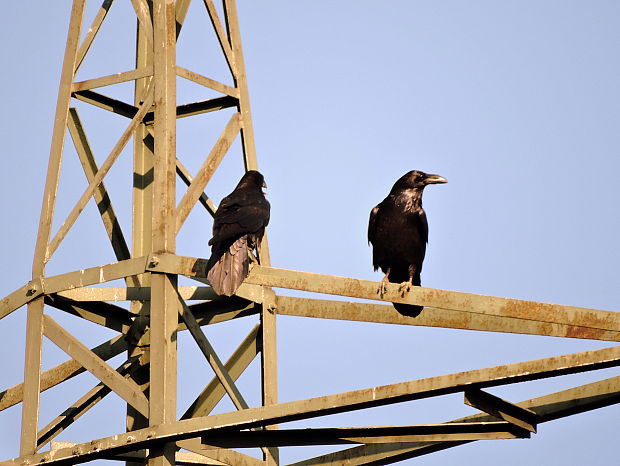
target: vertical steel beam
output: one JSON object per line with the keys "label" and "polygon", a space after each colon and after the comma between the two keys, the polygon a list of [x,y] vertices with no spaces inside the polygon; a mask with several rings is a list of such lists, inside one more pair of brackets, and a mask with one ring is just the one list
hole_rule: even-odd
{"label": "vertical steel beam", "polygon": [[[32,269],[33,278],[38,278],[44,274],[46,258],[54,211],[67,124],[72,85],[85,4],[85,0],[74,0],[72,8],[59,88],[46,181]],[[43,297],[28,304],[28,314],[26,326],[26,341],[24,379],[24,399],[22,407],[22,417],[20,455],[34,454],[36,452],[40,397],[42,336],[42,323],[44,307]]]}
{"label": "vertical steel beam", "polygon": [[44,303],[43,296],[28,304],[26,344],[24,379],[24,392],[23,397],[20,454],[22,456],[36,453],[38,429],[41,374],[43,318]]}
{"label": "vertical steel beam", "polygon": [[[152,228],[153,166],[153,141],[146,123],[140,122],[134,135],[134,160],[132,214],[132,257],[141,257],[149,254],[152,250]],[[131,310],[137,316],[128,334],[128,357],[140,356],[143,362],[130,376],[148,396],[150,363],[150,337],[145,333],[150,313],[150,295],[148,300],[131,302]],[[138,19],[136,41],[136,69],[153,66],[153,38],[146,35],[152,34],[152,28],[147,32]],[[126,430],[130,431],[148,427],[149,420],[131,406],[127,405]],[[137,108],[141,103],[151,78],[136,79],[134,95],[134,104]],[[141,287],[149,287],[151,282],[149,273],[135,277]],[[127,461],[127,466],[143,466],[147,461]],[[152,1],[148,0],[148,5],[152,16]]]}
{"label": "vertical steel beam", "polygon": [[[224,0],[224,10],[229,42],[232,50],[234,62],[234,78],[235,86],[239,91],[239,101],[238,108],[242,118],[241,137],[245,166],[246,170],[254,170],[258,169],[257,159],[246,72],[244,62],[236,4],[236,0]],[[261,355],[262,389],[262,401],[265,406],[278,403],[277,376],[276,321],[276,315],[272,305],[263,305],[261,312],[261,328],[262,350]],[[270,258],[266,234],[259,250],[259,258],[262,265],[270,265]],[[271,448],[264,458],[267,465],[271,466],[279,464],[279,453],[277,448]],[[271,426],[268,428],[277,428],[277,426]]]}
{"label": "vertical steel beam", "polygon": [[242,117],[242,127],[241,132],[245,166],[246,170],[256,170],[258,169],[253,127],[251,115],[249,94],[245,66],[243,56],[236,4],[236,0],[224,0],[224,9],[229,40],[233,55],[235,72],[233,77],[235,86],[239,91],[239,102],[238,107]]}
{"label": "vertical steel beam", "polygon": [[[157,206],[152,215],[152,248],[154,252],[175,252],[176,214],[176,198],[175,193],[176,171],[176,15],[174,0],[153,0],[154,36],[154,132],[154,164],[153,205]],[[177,276],[172,274],[152,274],[151,279],[151,351],[149,424],[153,426],[176,421],[177,347],[176,333],[178,322]],[[175,443],[171,442],[150,450],[149,466],[171,466],[175,464]]]}
{"label": "vertical steel beam", "polygon": [[81,29],[85,4],[85,0],[74,0],[72,8],[68,35],[63,63],[52,137],[46,182],[45,186],[36,246],[33,264],[33,278],[43,276],[54,211],[66,131],[74,72],[77,50]]}

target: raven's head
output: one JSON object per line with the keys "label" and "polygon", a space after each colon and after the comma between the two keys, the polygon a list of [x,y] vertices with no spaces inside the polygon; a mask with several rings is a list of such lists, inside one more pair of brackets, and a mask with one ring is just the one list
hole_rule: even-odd
{"label": "raven's head", "polygon": [[412,189],[422,190],[427,184],[433,184],[448,183],[447,179],[441,176],[433,174],[427,174],[421,171],[412,170],[397,180],[392,189],[394,191]]}
{"label": "raven's head", "polygon": [[261,173],[255,170],[248,170],[243,176],[239,182],[237,187],[244,187],[265,188],[267,187],[265,182],[264,177]]}

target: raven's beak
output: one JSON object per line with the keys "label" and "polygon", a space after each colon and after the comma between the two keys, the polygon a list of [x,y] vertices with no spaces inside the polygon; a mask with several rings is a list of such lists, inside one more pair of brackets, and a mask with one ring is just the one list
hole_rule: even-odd
{"label": "raven's beak", "polygon": [[425,180],[425,184],[439,184],[448,183],[447,179],[439,175],[432,174],[428,174],[430,175],[427,175]]}
{"label": "raven's beak", "polygon": [[266,182],[264,181],[263,180],[262,188],[263,194],[266,195],[267,193],[265,191],[267,188]]}

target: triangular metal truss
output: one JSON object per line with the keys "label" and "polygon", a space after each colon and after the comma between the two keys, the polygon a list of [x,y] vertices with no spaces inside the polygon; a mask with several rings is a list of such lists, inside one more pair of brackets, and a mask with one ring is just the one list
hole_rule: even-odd
{"label": "triangular metal truss", "polygon": [[[26,365],[24,383],[0,392],[0,410],[22,403],[20,457],[0,464],[76,464],[99,458],[121,460],[133,464],[189,464],[230,465],[279,464],[278,447],[308,445],[358,445],[294,464],[298,465],[387,464],[483,439],[528,438],[540,423],[620,402],[620,376],[515,403],[488,394],[486,388],[620,366],[620,346],[446,375],[278,404],[277,389],[276,315],[282,315],[599,340],[620,342],[620,313],[417,287],[402,297],[396,284],[389,284],[387,294],[378,296],[376,282],[272,268],[266,242],[261,249],[261,266],[254,266],[235,298],[223,299],[214,294],[205,279],[205,259],[176,255],[176,235],[196,205],[213,215],[216,208],[204,191],[236,137],[240,135],[245,170],[258,168],[235,0],[224,0],[219,11],[212,0],[202,0],[234,83],[230,86],[176,65],[176,43],[191,1],[185,0],[131,0],[138,23],[136,69],[78,82],[76,76],[114,1],[105,0],[84,37],[80,41],[86,0],[74,0],[63,66],[33,270],[33,280],[0,301],[0,319],[27,304]],[[479,414],[439,424],[423,425],[278,429],[277,424],[454,393],[464,393],[464,402],[480,410]],[[44,268],[92,198],[96,203],[118,262],[48,277]],[[176,155],[176,119],[224,109],[236,108],[199,170],[192,176]],[[53,440],[111,391],[127,401],[127,432],[85,443],[69,444]],[[216,375],[179,419],[176,415],[177,332],[189,331]],[[103,181],[132,137],[134,145],[133,223],[131,251]],[[74,99],[127,118],[129,123],[103,163],[98,166],[76,108],[70,106]],[[53,237],[51,233],[67,128],[89,184]],[[40,393],[58,386],[85,370],[101,381],[44,428],[39,427]],[[221,361],[200,326],[259,314],[260,321],[226,362]],[[90,349],[44,312],[47,305],[119,332],[117,337]],[[377,301],[419,304],[428,308],[417,318],[402,317],[389,304],[301,298],[277,295],[272,287]],[[249,407],[235,382],[257,356],[261,356],[262,406]],[[177,106],[176,91],[177,76],[219,93],[219,97]],[[48,371],[40,371],[43,335],[72,358]],[[132,103],[106,96],[100,89],[124,82],[135,82],[135,97]],[[230,397],[237,411],[219,414],[209,414],[224,396]],[[259,446],[265,456],[262,461],[233,449]],[[127,360],[115,369],[105,361],[126,352]],[[176,179],[188,186],[179,203],[176,199]],[[197,286],[178,286],[179,276],[197,280]],[[121,279],[124,286],[100,286]],[[128,309],[113,303],[120,301],[131,303]]]}

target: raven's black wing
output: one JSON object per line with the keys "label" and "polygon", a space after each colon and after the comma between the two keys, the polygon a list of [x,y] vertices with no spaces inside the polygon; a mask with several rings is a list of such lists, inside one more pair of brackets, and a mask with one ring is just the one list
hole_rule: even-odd
{"label": "raven's black wing", "polygon": [[270,207],[269,203],[265,198],[262,192],[254,190],[243,189],[234,191],[228,196],[223,199],[214,216],[213,237],[209,242],[210,245],[218,243],[222,243],[234,240],[245,234],[260,232],[268,224],[270,216]]}

